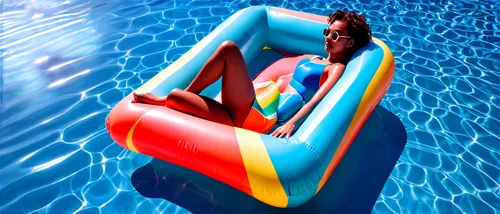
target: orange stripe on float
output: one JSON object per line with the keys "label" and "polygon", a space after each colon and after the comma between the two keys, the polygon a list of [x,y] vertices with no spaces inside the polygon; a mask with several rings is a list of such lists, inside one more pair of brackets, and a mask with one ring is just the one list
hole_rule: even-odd
{"label": "orange stripe on float", "polygon": [[383,59],[373,78],[370,82],[364,94],[353,118],[337,150],[329,164],[318,186],[316,193],[321,189],[344,155],[362,126],[369,116],[369,115],[380,101],[389,87],[394,75],[394,61],[392,53],[386,45],[381,41],[373,37],[373,41],[383,49],[384,55]]}
{"label": "orange stripe on float", "polygon": [[276,117],[270,118],[268,118],[255,109],[251,107],[249,114],[244,122],[244,125],[245,129],[253,131],[260,133],[266,133],[272,129],[275,124],[277,119]]}
{"label": "orange stripe on float", "polygon": [[143,154],[175,164],[179,166],[199,172],[231,186],[245,193],[251,195],[251,190],[235,132],[233,127],[213,122],[186,114],[175,110],[164,107],[158,107],[147,112],[137,125],[133,133],[133,142],[136,148]]}
{"label": "orange stripe on float", "polygon": [[135,146],[132,139],[134,131],[136,127],[139,122],[146,114],[143,114],[134,124],[129,131],[127,135],[126,142],[126,146],[127,144],[128,149],[134,152],[139,153],[138,149]]}
{"label": "orange stripe on float", "polygon": [[282,184],[281,183],[270,157],[262,140],[259,133],[251,131],[245,129],[235,128],[236,135],[242,157],[250,185],[253,197],[261,201],[274,206],[285,208],[288,204],[288,198]]}

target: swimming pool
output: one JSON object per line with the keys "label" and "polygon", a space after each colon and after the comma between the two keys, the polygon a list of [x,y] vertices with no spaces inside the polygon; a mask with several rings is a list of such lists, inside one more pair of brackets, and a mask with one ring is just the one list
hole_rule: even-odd
{"label": "swimming pool", "polygon": [[386,1],[382,3],[368,3],[362,0],[334,1],[220,1],[80,1],[4,1],[0,21],[2,26],[0,52],[2,70],[1,105],[1,213],[28,213],[38,211],[52,213],[90,212],[115,213],[190,213],[186,209],[162,198],[146,197],[138,193],[131,182],[131,174],[151,161],[150,157],[129,152],[113,142],[106,131],[104,120],[114,104],[178,58],[225,19],[240,9],[253,5],[269,5],[325,15],[334,10],[345,8],[361,12],[366,16],[376,37],[384,41],[392,49],[396,62],[396,74],[392,86],[380,104],[398,117],[403,123],[408,134],[407,144],[384,187],[373,209],[372,213],[431,212],[449,212],[487,213],[500,212],[500,156],[499,152],[500,120],[500,74],[500,16],[498,12],[500,5],[497,1],[444,1],[437,3],[426,1]]}

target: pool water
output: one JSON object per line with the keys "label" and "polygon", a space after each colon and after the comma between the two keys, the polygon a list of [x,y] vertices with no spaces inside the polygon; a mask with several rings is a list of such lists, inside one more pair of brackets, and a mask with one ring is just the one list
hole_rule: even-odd
{"label": "pool water", "polygon": [[150,157],[123,149],[110,138],[105,128],[105,118],[116,103],[173,62],[227,18],[239,10],[252,5],[269,5],[324,15],[343,8],[360,12],[367,18],[374,36],[384,41],[393,52],[396,62],[396,74],[392,85],[380,105],[395,114],[403,123],[408,134],[408,142],[373,208],[372,213],[458,213],[496,213],[500,212],[500,9],[500,1],[384,1],[376,4],[365,0],[319,1],[264,0],[260,1],[199,0],[157,1],[153,0],[133,1],[104,0],[100,1],[3,0],[0,17],[1,107],[1,160],[0,213],[75,213],[190,213],[186,209],[164,199],[141,196],[131,184],[132,172],[152,161]]}

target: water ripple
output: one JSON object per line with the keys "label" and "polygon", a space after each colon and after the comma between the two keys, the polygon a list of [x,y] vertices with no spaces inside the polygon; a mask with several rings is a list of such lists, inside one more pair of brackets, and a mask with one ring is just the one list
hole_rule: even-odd
{"label": "water ripple", "polygon": [[125,96],[177,59],[236,11],[252,5],[269,5],[325,15],[337,9],[355,10],[365,15],[376,37],[381,39],[392,49],[396,62],[396,73],[393,83],[380,104],[400,117],[408,133],[407,146],[386,183],[373,209],[372,213],[402,213],[410,210],[421,213],[487,213],[500,212],[499,195],[500,167],[500,74],[500,44],[498,2],[466,1],[461,0],[436,2],[388,1],[377,3],[362,0],[330,1],[287,0],[267,1],[261,0],[239,1],[218,0],[214,1],[195,0],[177,1],[146,0],[140,1],[94,1],[72,0],[65,1],[5,0],[2,4],[0,41],[0,59],[2,63],[2,116],[0,149],[2,182],[0,188],[2,205],[0,209],[1,213],[30,213],[35,212],[58,213],[190,213],[183,208],[163,199],[146,198],[138,193],[130,183],[131,173],[150,161],[150,157],[128,151],[115,144],[105,130],[104,121],[111,108]]}

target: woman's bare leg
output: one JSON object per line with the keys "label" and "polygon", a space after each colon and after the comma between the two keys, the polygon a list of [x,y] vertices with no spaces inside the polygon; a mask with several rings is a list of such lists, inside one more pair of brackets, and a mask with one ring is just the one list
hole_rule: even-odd
{"label": "woman's bare leg", "polygon": [[238,47],[232,42],[226,41],[218,48],[203,67],[197,76],[186,89],[187,92],[198,94],[204,89],[222,77],[221,102],[228,111],[232,119],[235,126],[240,127],[244,122],[251,108],[256,95],[254,89],[253,84],[250,77],[243,57]]}
{"label": "woman's bare leg", "polygon": [[164,97],[157,96],[153,94],[150,92],[143,93],[139,93],[133,92],[134,100],[136,102],[140,102],[147,103],[155,105],[165,105],[166,98],[167,98],[166,96]]}
{"label": "woman's bare leg", "polygon": [[[151,94],[138,95],[136,100],[153,104],[164,103],[169,107],[207,119],[212,119],[218,115],[224,118],[224,115],[219,113],[224,109],[232,120],[234,126],[241,127],[249,112],[255,98],[255,93],[252,82],[242,55],[238,47],[232,42],[227,41],[223,43],[207,61],[198,74],[185,91],[176,90],[171,92],[167,97],[158,97]],[[199,96],[200,92],[222,77],[222,106],[217,102],[208,101],[205,97]],[[210,115],[215,112],[220,112],[212,116]],[[168,99],[172,95],[172,99]]]}
{"label": "woman's bare leg", "polygon": [[173,109],[195,116],[208,120],[219,123],[227,125],[234,125],[228,111],[224,107],[223,105],[212,99],[208,97],[202,96],[189,92],[177,89],[175,89],[167,96],[166,103],[166,107]]}

